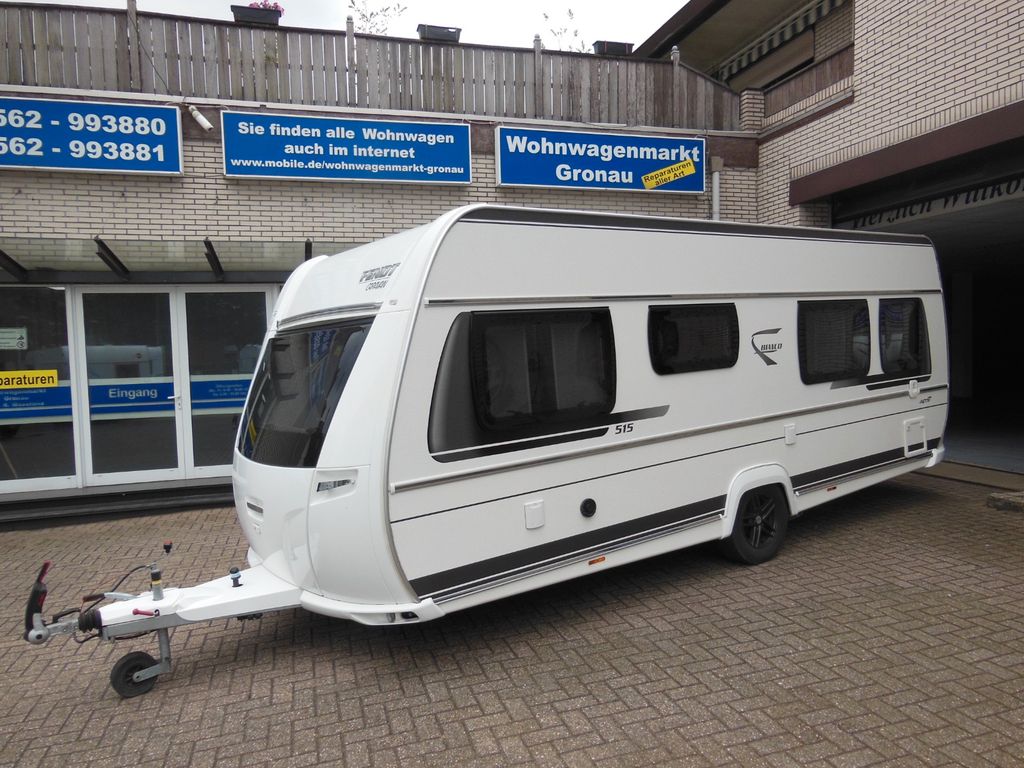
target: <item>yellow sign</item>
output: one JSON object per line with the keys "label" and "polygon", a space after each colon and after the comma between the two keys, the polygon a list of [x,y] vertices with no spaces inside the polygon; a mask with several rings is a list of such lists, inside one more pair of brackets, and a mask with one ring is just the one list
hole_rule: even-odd
{"label": "yellow sign", "polygon": [[53,387],[58,386],[58,371],[54,370],[0,371],[0,390],[11,389],[29,389]]}
{"label": "yellow sign", "polygon": [[642,176],[642,180],[645,188],[649,190],[695,173],[696,171],[695,163],[689,159]]}

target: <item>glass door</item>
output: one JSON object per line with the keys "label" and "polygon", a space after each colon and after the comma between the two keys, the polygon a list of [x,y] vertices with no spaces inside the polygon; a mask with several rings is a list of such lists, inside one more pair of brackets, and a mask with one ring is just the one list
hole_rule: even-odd
{"label": "glass door", "polygon": [[248,289],[230,290],[221,288],[217,290],[184,289],[184,311],[179,315],[185,323],[180,335],[187,340],[187,375],[188,379],[185,428],[185,462],[187,477],[223,476],[229,474],[237,425],[267,327],[268,291]]}
{"label": "glass door", "polygon": [[[9,332],[28,327],[32,354],[11,353],[9,362],[0,352],[0,370],[47,370],[58,385],[28,397],[6,395],[12,405],[0,411],[0,481],[8,474],[24,477],[27,472],[74,473],[77,462],[84,485],[104,485],[229,476],[237,424],[265,333],[273,289],[266,286],[139,287],[68,288],[73,343],[69,374],[67,344],[58,312],[65,298],[62,292],[21,294],[32,306],[1,318]],[[21,319],[30,315],[54,317],[50,328]],[[73,420],[70,405],[73,392],[77,410]],[[44,441],[43,459],[36,455]]]}
{"label": "glass door", "polygon": [[86,380],[83,400],[88,402],[88,415],[84,425],[84,453],[87,481],[95,484],[176,479],[184,477],[181,389],[175,381],[175,350],[177,339],[172,292],[168,290],[111,291],[83,290],[81,294],[81,333],[80,349],[84,350]]}

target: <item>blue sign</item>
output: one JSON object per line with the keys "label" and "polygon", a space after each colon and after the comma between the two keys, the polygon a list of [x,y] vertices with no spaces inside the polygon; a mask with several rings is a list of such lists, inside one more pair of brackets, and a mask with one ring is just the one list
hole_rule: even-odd
{"label": "blue sign", "polygon": [[47,418],[63,420],[71,416],[71,386],[66,384],[52,387],[41,388],[0,390],[0,421],[42,418]]}
{"label": "blue sign", "polygon": [[190,382],[191,407],[193,411],[226,408],[235,408],[240,409],[244,404],[252,376],[244,379],[194,380]]}
{"label": "blue sign", "polygon": [[180,114],[176,107],[97,102],[10,98],[2,97],[0,101],[0,168],[156,174],[181,174],[183,165]]}
{"label": "blue sign", "polygon": [[362,120],[261,113],[223,111],[221,115],[225,175],[233,177],[444,184],[467,184],[471,183],[470,132],[467,124]]}
{"label": "blue sign", "polygon": [[139,383],[129,382],[123,383],[89,384],[90,413],[94,417],[106,414],[127,414],[174,411],[174,384],[170,381],[150,381]]}
{"label": "blue sign", "polygon": [[705,141],[699,138],[671,137],[499,127],[495,138],[498,185],[614,190],[635,190],[657,192],[699,193],[705,192]]}

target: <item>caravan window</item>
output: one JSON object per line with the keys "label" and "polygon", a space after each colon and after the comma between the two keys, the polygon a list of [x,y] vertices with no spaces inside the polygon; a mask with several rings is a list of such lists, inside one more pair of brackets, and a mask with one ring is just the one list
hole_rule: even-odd
{"label": "caravan window", "polygon": [[650,307],[648,319],[648,335],[650,359],[655,372],[661,375],[732,367],[738,359],[739,339],[737,312],[734,304],[707,304],[697,305]]}
{"label": "caravan window", "polygon": [[609,412],[614,404],[615,372],[610,314],[608,310],[567,311],[555,310],[524,312],[486,312],[473,314],[469,333],[472,383],[475,409],[481,425],[489,429],[502,429],[574,420]]}
{"label": "caravan window", "polygon": [[868,305],[866,300],[835,300],[831,301],[798,301],[798,338],[801,379],[806,384],[852,379],[867,376],[870,364],[870,339]]}
{"label": "caravan window", "polygon": [[901,377],[919,376],[930,372],[930,360],[924,309],[920,299],[912,298],[879,300],[879,336],[882,367],[886,374]]}
{"label": "caravan window", "polygon": [[358,320],[282,333],[270,340],[255,374],[245,411],[238,449],[247,458],[266,465],[292,467],[314,467],[317,463],[325,435],[372,322],[372,317]]}
{"label": "caravan window", "polygon": [[427,446],[437,460],[448,461],[466,457],[465,449],[553,434],[591,425],[595,418],[610,413],[615,403],[616,387],[614,344],[610,312],[606,309],[475,312],[462,313],[455,319],[441,355],[431,404]]}

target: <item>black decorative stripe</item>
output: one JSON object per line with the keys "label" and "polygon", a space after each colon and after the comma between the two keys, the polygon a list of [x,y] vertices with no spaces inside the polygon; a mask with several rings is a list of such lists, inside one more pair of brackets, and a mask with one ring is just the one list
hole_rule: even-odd
{"label": "black decorative stripe", "polygon": [[465,587],[478,587],[497,580],[519,575],[537,567],[584,556],[591,550],[598,550],[624,539],[641,537],[661,528],[683,524],[708,514],[719,513],[724,510],[725,496],[720,496],[597,529],[588,532],[411,580],[412,587],[420,598],[432,597],[436,600]]}
{"label": "black decorative stripe", "polygon": [[440,454],[432,454],[432,458],[443,463],[458,461],[489,456],[570,442],[604,436],[608,431],[608,427],[593,429],[502,444],[497,444],[475,448],[471,448]]}
{"label": "black decorative stripe", "polygon": [[918,377],[914,377],[886,380],[875,383],[868,383],[867,389],[870,391],[886,388],[900,386],[908,384],[911,380],[915,380],[921,383],[926,382],[932,377],[929,375]]}
{"label": "black decorative stripe", "polygon": [[856,472],[875,466],[903,458],[905,454],[904,449],[901,447],[814,470],[790,477],[795,491],[829,479]]}
{"label": "black decorative stripe", "polygon": [[[668,405],[654,407],[601,415],[568,424],[549,425],[546,433],[533,438],[468,448],[432,454],[432,458],[443,463],[495,455],[604,436],[610,426],[623,423],[658,418],[665,415],[669,409]],[[549,433],[572,428],[575,431],[558,434]]]}
{"label": "black decorative stripe", "polygon": [[825,241],[877,242],[894,244],[931,245],[931,241],[921,235],[915,235],[845,230],[831,230],[746,224],[703,220],[687,220],[611,214],[496,207],[487,206],[469,211],[460,217],[460,221],[492,223],[513,223],[618,229],[668,231],[762,237],[766,236],[782,239],[805,239]]}
{"label": "black decorative stripe", "polygon": [[884,373],[854,378],[834,381],[830,388],[835,389],[866,385],[869,391],[899,386],[908,384],[912,379],[921,382],[927,382],[931,377],[930,375],[918,376],[909,376],[895,377],[891,374]]}
{"label": "black decorative stripe", "polygon": [[[791,480],[794,490],[798,492],[809,487],[833,478],[838,478],[870,468],[904,459],[907,454],[902,447],[878,453],[793,476]],[[934,450],[941,442],[941,438],[935,438],[924,443],[918,443],[907,447],[907,451],[915,451],[926,447],[930,450]]]}

